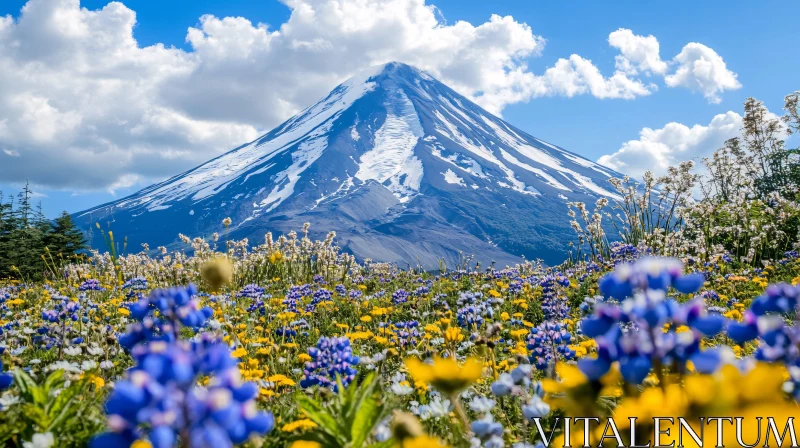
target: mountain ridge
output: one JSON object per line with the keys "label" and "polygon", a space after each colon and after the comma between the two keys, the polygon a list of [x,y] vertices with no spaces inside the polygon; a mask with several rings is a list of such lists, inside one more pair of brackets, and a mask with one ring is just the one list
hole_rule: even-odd
{"label": "mountain ridge", "polygon": [[206,237],[218,230],[225,215],[234,218],[228,238],[261,237],[268,231],[283,233],[300,228],[305,221],[312,222],[312,234],[320,235],[335,229],[339,246],[359,257],[436,268],[440,259],[453,266],[465,255],[475,254],[483,263],[514,264],[524,256],[556,263],[566,256],[563,239],[570,230],[566,202],[574,200],[592,201],[602,197],[615,198],[607,179],[622,175],[521,131],[486,111],[426,73],[405,64],[394,62],[362,71],[333,89],[327,96],[260,137],[192,169],[126,197],[73,215],[82,227],[90,228],[95,220],[112,220],[115,233],[128,236],[132,244],[175,245],[178,232]]}

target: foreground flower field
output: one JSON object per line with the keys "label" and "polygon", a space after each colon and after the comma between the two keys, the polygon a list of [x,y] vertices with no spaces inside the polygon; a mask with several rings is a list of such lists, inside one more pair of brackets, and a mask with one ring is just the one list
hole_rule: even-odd
{"label": "foreground flower field", "polygon": [[[769,443],[790,446],[789,432],[775,443],[789,416],[798,415],[800,392],[800,333],[796,324],[800,274],[799,254],[790,251],[761,270],[721,257],[709,260],[643,257],[634,246],[613,245],[610,257],[549,269],[533,263],[502,270],[471,267],[434,273],[403,271],[381,264],[357,264],[328,241],[314,242],[293,234],[249,251],[246,244],[230,243],[224,255],[201,240],[191,241],[195,256],[163,250],[161,256],[96,254],[90,261],[65,266],[63,278],[36,283],[9,281],[1,286],[0,350],[2,354],[0,440],[6,446],[189,447],[259,446],[328,447],[396,446],[405,447],[533,447],[545,440],[552,446],[603,441],[605,446],[643,444],[654,437],[653,417],[686,417],[703,441],[738,445],[733,420],[720,426],[697,423],[699,417],[744,416],[742,436],[749,445],[770,431],[766,422],[755,427],[756,417],[773,417],[778,425]],[[587,422],[564,427],[565,417],[597,417]],[[672,429],[673,441],[682,427],[663,421],[660,430]],[[686,434],[684,444],[696,442]]]}

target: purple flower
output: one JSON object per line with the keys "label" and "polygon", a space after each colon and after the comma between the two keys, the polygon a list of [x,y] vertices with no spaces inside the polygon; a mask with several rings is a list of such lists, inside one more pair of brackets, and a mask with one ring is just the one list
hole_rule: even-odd
{"label": "purple flower", "polygon": [[82,283],[79,287],[79,291],[102,291],[105,289],[99,285],[99,281],[95,279],[88,279]]}
{"label": "purple flower", "polygon": [[337,378],[345,388],[354,380],[357,372],[355,368],[358,364],[359,358],[353,355],[349,338],[321,337],[315,347],[310,348],[308,354],[312,357],[311,361],[306,362],[304,370],[305,378],[300,382],[300,386],[305,388],[317,385],[338,391]]}
{"label": "purple flower", "polygon": [[[198,309],[195,288],[191,286],[185,288],[174,288],[153,291],[148,298],[142,298],[131,307],[131,314],[141,321],[131,326],[129,333],[120,337],[120,344],[128,349],[136,364],[127,371],[125,379],[117,382],[106,403],[105,410],[108,415],[109,431],[94,438],[91,447],[129,446],[137,439],[146,437],[155,448],[165,448],[179,445],[228,447],[245,441],[253,434],[264,434],[273,428],[274,420],[271,414],[256,410],[255,400],[259,390],[254,384],[242,382],[236,360],[231,356],[229,347],[209,334],[199,335],[191,341],[180,340],[179,326],[201,326],[211,314],[205,309]],[[196,384],[200,378],[209,378],[206,388]]]}
{"label": "purple flower", "polygon": [[397,289],[392,295],[392,302],[396,305],[398,305],[407,302],[410,295],[408,292],[403,289]]}

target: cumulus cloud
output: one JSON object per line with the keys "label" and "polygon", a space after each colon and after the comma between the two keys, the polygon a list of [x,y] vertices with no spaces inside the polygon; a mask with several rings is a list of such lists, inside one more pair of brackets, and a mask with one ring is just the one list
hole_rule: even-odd
{"label": "cumulus cloud", "polygon": [[660,59],[660,44],[654,35],[644,36],[635,35],[630,29],[621,28],[616,31],[610,33],[608,40],[610,46],[618,49],[621,54],[616,57],[616,66],[619,71],[631,75],[635,75],[639,73],[662,75],[667,71],[667,63]]}
{"label": "cumulus cloud", "polygon": [[[133,37],[135,13],[120,3],[113,2],[97,12],[81,9],[77,0],[34,0],[25,5],[18,20],[7,17],[0,20],[0,113],[0,148],[0,180],[8,182],[30,181],[43,186],[88,189],[114,187],[123,179],[164,177],[201,161],[222,149],[257,137],[257,127],[225,118],[211,119],[195,116],[163,102],[158,91],[166,81],[196,71],[199,63],[196,55],[160,45],[140,47]],[[164,162],[172,157],[179,161],[176,167]]]}
{"label": "cumulus cloud", "polygon": [[721,101],[719,94],[726,90],[736,90],[742,86],[737,79],[737,74],[728,69],[722,57],[712,49],[702,44],[693,42],[684,46],[681,52],[674,58],[677,68],[675,72],[665,77],[666,84],[671,87],[683,87],[700,92],[712,103],[717,103]]}
{"label": "cumulus cloud", "polygon": [[545,41],[513,18],[496,16],[477,26],[462,21],[449,25],[441,23],[434,7],[421,0],[285,0],[292,13],[288,21],[275,30],[240,17],[204,16],[186,33],[191,52],[163,45],[141,46],[134,37],[136,13],[118,1],[97,10],[81,8],[78,0],[29,0],[18,18],[0,17],[0,165],[0,181],[20,182],[27,178],[38,185],[81,189],[118,188],[172,175],[252,139],[312,103],[338,83],[367,66],[399,60],[428,69],[458,89],[499,110],[508,103],[504,92],[517,76],[527,72],[522,59],[539,53]]}
{"label": "cumulus cloud", "polygon": [[589,93],[600,99],[613,98],[629,99],[650,94],[651,90],[640,81],[628,78],[624,73],[617,71],[609,78],[605,78],[591,61],[573,54],[569,59],[559,59],[553,67],[546,69],[544,76],[533,76],[531,82],[535,96],[546,95],[561,95],[571,97],[580,94]]}
{"label": "cumulus cloud", "polygon": [[651,170],[656,176],[666,174],[668,166],[674,166],[684,161],[693,160],[699,165],[703,157],[708,157],[727,140],[739,135],[743,117],[735,112],[729,111],[715,116],[708,125],[695,124],[691,127],[676,122],[672,122],[659,129],[645,128],[641,130],[639,139],[626,142],[614,153],[599,158],[598,163],[639,179],[645,171]]}
{"label": "cumulus cloud", "polygon": [[[625,59],[611,76],[604,76],[591,61],[578,55],[562,58],[541,74],[531,73],[525,60],[542,52],[546,42],[527,25],[507,16],[492,15],[486,22],[475,25],[464,21],[446,24],[435,7],[422,0],[282,0],[291,10],[290,18],[276,29],[238,17],[203,16],[187,32],[188,51],[159,44],[143,47],[135,39],[136,13],[118,1],[97,10],[82,9],[78,0],[29,0],[18,18],[0,17],[0,151],[0,182],[21,182],[27,179],[40,186],[91,190],[121,188],[174,175],[252,139],[319,99],[337,84],[365,67],[396,60],[420,67],[497,114],[508,104],[550,95],[629,99],[650,94],[656,87],[635,78],[635,73],[659,73],[657,40],[619,31],[609,41]],[[689,77],[702,75],[699,61],[689,75],[675,73],[675,85],[690,85]],[[686,64],[699,60],[686,55]]]}
{"label": "cumulus cloud", "polygon": [[709,102],[715,104],[721,101],[719,94],[727,90],[736,90],[742,86],[737,79],[737,74],[728,69],[722,57],[712,49],[700,43],[692,42],[685,45],[680,53],[668,62],[661,60],[659,42],[654,35],[644,36],[636,35],[629,29],[620,28],[609,35],[609,45],[620,50],[620,55],[616,55],[616,69],[620,72],[632,77],[641,73],[648,76],[659,75],[664,77],[664,81],[668,87],[681,87],[702,93]]}

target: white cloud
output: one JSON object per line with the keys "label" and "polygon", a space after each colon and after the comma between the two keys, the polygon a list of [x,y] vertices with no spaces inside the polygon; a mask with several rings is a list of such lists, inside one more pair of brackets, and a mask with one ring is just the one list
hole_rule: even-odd
{"label": "white cloud", "polygon": [[23,7],[19,20],[0,16],[0,144],[6,157],[0,167],[0,182],[20,182],[27,178],[38,185],[84,189],[117,188],[174,174],[252,139],[318,99],[338,83],[367,66],[398,60],[427,69],[453,86],[498,111],[507,104],[505,90],[519,74],[528,73],[522,61],[543,49],[545,40],[511,17],[492,16],[487,22],[476,25],[461,21],[449,25],[439,22],[435,8],[421,0],[285,0],[292,12],[288,21],[275,30],[240,17],[201,16],[198,24],[186,32],[191,52],[162,45],[140,46],[134,36],[135,12],[116,1],[97,11],[80,7],[79,0],[31,0]]}
{"label": "white cloud", "polygon": [[598,98],[631,98],[650,94],[656,87],[631,77],[635,71],[659,73],[656,39],[618,31],[609,41],[628,62],[606,78],[591,61],[578,55],[560,59],[540,75],[530,72],[525,61],[541,52],[546,42],[527,25],[509,17],[493,16],[477,26],[464,21],[445,24],[436,8],[422,0],[282,0],[292,10],[289,19],[276,29],[238,17],[202,16],[186,35],[191,52],[159,44],[143,47],[135,40],[136,13],[120,2],[112,2],[97,11],[80,7],[79,0],[29,0],[18,20],[0,16],[0,143],[5,156],[0,164],[0,182],[23,182],[26,178],[36,185],[76,189],[115,189],[163,178],[189,168],[252,139],[320,98],[338,83],[367,66],[398,60],[425,70],[497,114],[508,104],[545,96],[593,95]]}
{"label": "white cloud", "polygon": [[723,58],[712,49],[704,45],[693,42],[683,47],[682,51],[673,60],[678,66],[675,72],[665,77],[666,84],[671,87],[682,87],[701,92],[712,103],[718,103],[722,100],[717,95],[726,90],[736,90],[742,86],[737,79],[737,74],[728,70]]}
{"label": "white cloud", "polygon": [[[6,16],[0,22],[0,132],[0,145],[9,156],[0,165],[0,181],[21,183],[27,179],[37,185],[86,189],[106,188],[132,176],[151,179],[170,175],[258,135],[257,127],[222,117],[215,119],[193,116],[161,100],[159,91],[167,80],[196,71],[200,63],[196,55],[161,45],[140,47],[133,37],[135,13],[116,1],[97,11],[81,9],[77,0],[37,0],[26,3],[17,22]],[[166,162],[171,154],[178,154],[175,165]]]}
{"label": "white cloud", "polygon": [[662,75],[667,71],[667,63],[661,60],[660,53],[660,46],[658,40],[653,35],[645,36],[634,35],[632,31],[628,29],[621,28],[616,31],[610,33],[608,40],[610,46],[619,49],[621,54],[616,57],[616,66],[619,71],[631,75],[635,75],[639,73]]}
{"label": "white cloud", "polygon": [[739,136],[743,118],[736,112],[729,111],[715,116],[707,126],[696,124],[691,127],[676,122],[672,122],[659,129],[644,128],[640,133],[640,139],[627,141],[615,153],[600,157],[597,162],[638,179],[645,171],[650,170],[656,175],[666,174],[668,166],[674,166],[685,160],[693,160],[699,165],[704,157],[708,157],[728,139]]}
{"label": "white cloud", "polygon": [[550,95],[561,95],[571,97],[580,94],[589,93],[598,98],[604,99],[609,98],[616,98],[631,99],[636,97],[650,94],[651,90],[640,81],[628,78],[624,73],[617,71],[609,78],[603,77],[598,68],[589,60],[585,59],[578,55],[573,55],[568,59],[559,59],[553,67],[546,69],[544,76],[533,76],[533,83],[536,87],[535,92]]}
{"label": "white cloud", "polygon": [[721,102],[719,94],[727,90],[736,90],[742,86],[737,79],[737,74],[728,69],[722,57],[709,47],[695,42],[686,44],[678,55],[668,62],[661,60],[659,42],[654,35],[644,36],[636,35],[629,29],[620,28],[609,35],[609,45],[620,50],[620,55],[616,56],[616,67],[618,71],[630,76],[642,73],[649,76],[658,75],[664,76],[665,84],[670,87],[681,87],[702,93],[712,104]]}

